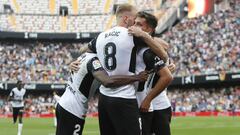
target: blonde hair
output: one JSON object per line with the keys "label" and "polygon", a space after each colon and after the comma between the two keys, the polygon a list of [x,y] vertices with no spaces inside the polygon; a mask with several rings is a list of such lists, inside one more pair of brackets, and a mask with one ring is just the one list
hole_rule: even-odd
{"label": "blonde hair", "polygon": [[135,10],[135,7],[129,4],[121,4],[117,7],[116,14],[117,17],[121,15],[122,13],[127,12],[132,12],[130,11]]}

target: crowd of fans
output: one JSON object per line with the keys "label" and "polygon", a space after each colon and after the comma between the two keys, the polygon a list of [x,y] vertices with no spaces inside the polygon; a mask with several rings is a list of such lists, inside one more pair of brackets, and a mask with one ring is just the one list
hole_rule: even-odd
{"label": "crowd of fans", "polygon": [[[226,112],[231,111],[240,112],[240,86],[236,87],[222,88],[203,89],[205,88],[197,89],[174,89],[168,90],[168,96],[171,102],[173,111],[176,112]],[[28,95],[25,101],[25,111],[29,114],[49,114],[54,113],[54,106],[57,104],[52,94],[42,94],[40,95]],[[10,103],[6,101],[6,96],[2,96],[0,99],[0,114],[10,114],[11,110]],[[98,96],[96,96],[90,100],[89,105],[88,114],[95,113],[98,111]]]}
{"label": "crowd of fans", "polygon": [[197,75],[204,74],[216,73],[220,71],[235,72],[239,71],[240,69],[240,12],[234,11],[221,11],[216,13],[191,19],[184,18],[181,22],[164,34],[163,33],[162,38],[171,44],[172,48],[169,53],[173,59],[175,63],[177,68],[176,75],[182,76],[186,75],[193,74]]}
{"label": "crowd of fans", "polygon": [[[186,76],[192,74],[196,75],[217,73],[222,71],[227,72],[239,72],[240,70],[240,12],[234,11],[221,11],[216,13],[191,19],[185,18],[178,24],[161,36],[163,39],[170,43],[171,47],[169,54],[176,65],[177,69],[175,73],[176,76]],[[68,70],[68,65],[72,59],[72,53],[80,48],[83,45],[79,43],[67,43],[61,42],[57,43],[53,42],[30,42],[26,43],[8,42],[0,42],[0,53],[1,57],[0,62],[0,81],[15,81],[19,78],[26,82],[63,82],[67,80]]]}
{"label": "crowd of fans", "polygon": [[71,43],[58,43],[42,42],[24,43],[4,42],[0,42],[0,57],[1,55],[0,64],[0,81],[15,82],[18,78],[26,82],[40,82],[44,83],[55,82],[63,82],[67,80],[68,74],[68,65],[81,46],[82,45]]}
{"label": "crowd of fans", "polygon": [[171,100],[172,106],[174,111],[177,112],[200,112],[215,111],[220,112],[233,111],[240,111],[240,87],[231,87],[229,88],[222,88],[206,89],[202,88],[198,89],[187,89],[183,91],[182,89],[171,90],[168,92],[168,96]]}

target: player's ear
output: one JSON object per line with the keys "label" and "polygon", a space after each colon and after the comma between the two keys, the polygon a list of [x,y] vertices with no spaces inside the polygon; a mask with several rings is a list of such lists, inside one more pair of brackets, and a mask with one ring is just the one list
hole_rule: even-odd
{"label": "player's ear", "polygon": [[123,20],[125,24],[128,24],[128,16],[123,16]]}

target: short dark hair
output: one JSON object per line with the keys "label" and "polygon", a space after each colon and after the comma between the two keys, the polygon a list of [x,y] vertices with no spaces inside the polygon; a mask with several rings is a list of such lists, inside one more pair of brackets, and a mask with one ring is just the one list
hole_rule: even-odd
{"label": "short dark hair", "polygon": [[141,11],[137,13],[137,17],[144,18],[145,18],[147,23],[151,28],[155,29],[156,28],[158,23],[158,19],[153,15],[144,11]]}

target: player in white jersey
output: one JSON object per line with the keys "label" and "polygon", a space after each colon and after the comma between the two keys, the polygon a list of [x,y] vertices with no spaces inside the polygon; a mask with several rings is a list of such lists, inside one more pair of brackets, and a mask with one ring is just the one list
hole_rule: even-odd
{"label": "player in white jersey", "polygon": [[56,112],[57,120],[57,126],[56,135],[71,135],[69,134],[77,135],[75,134],[81,135],[83,130],[86,115],[88,107],[88,102],[90,98],[94,92],[90,92],[90,88],[94,79],[94,78],[101,82],[105,87],[117,87],[135,82],[136,81],[145,81],[147,75],[143,72],[138,75],[124,76],[113,76],[109,77],[105,70],[103,68],[95,54],[91,53],[85,53],[78,58],[82,61],[81,62],[79,70],[75,73],[72,72],[67,85],[66,90],[62,96],[57,106]]}
{"label": "player in white jersey", "polygon": [[12,89],[8,98],[8,101],[11,101],[11,103],[13,111],[13,123],[16,123],[18,116],[19,118],[18,131],[17,135],[21,135],[22,131],[23,123],[22,119],[23,115],[24,107],[24,96],[26,92],[25,88],[24,90],[24,85],[20,79],[17,83],[17,87],[16,87]]}
{"label": "player in white jersey", "polygon": [[[144,69],[148,70],[152,70],[157,71],[150,74],[150,75],[146,83],[140,83],[138,87],[137,98],[140,109],[144,109],[143,111],[148,111],[146,112],[141,112],[142,124],[142,134],[145,135],[150,135],[152,134],[152,130],[157,130],[155,129],[161,127],[161,134],[166,135],[165,127],[161,125],[163,124],[161,123],[168,123],[169,126],[169,120],[162,119],[165,118],[169,119],[169,117],[162,117],[160,116],[171,115],[171,105],[168,98],[167,97],[165,88],[168,86],[169,82],[171,82],[171,74],[166,68],[166,64],[147,48],[143,48],[139,50],[138,49],[137,58],[137,72]],[[139,27],[143,30],[149,33],[153,33],[155,28],[157,24],[157,19],[152,15],[148,13],[144,12],[139,12],[135,21],[135,26]],[[142,107],[143,102],[149,93],[151,94],[150,90],[152,91],[153,89],[157,89],[158,91],[162,91],[158,96],[153,99],[151,103],[149,102],[152,100],[148,100],[150,106],[148,110],[146,110]],[[169,111],[166,113],[159,114],[159,109],[162,109],[160,110],[167,109],[163,112]],[[159,132],[154,132],[156,135],[160,134]],[[171,64],[170,69],[173,68]],[[161,68],[165,68],[165,70],[163,69]],[[158,77],[161,76],[161,78]],[[133,33],[135,32],[134,30]]]}
{"label": "player in white jersey", "polygon": [[[130,75],[135,74],[136,62],[136,54],[137,46],[147,46],[147,45],[161,57],[166,60],[167,56],[166,53],[162,50],[161,46],[158,46],[156,42],[149,35],[139,38],[129,35],[128,31],[128,27],[133,25],[136,15],[136,11],[134,7],[127,4],[123,4],[118,7],[116,12],[117,26],[114,27],[104,32],[100,33],[98,37],[89,44],[89,49],[93,52],[97,53],[97,55],[103,67],[108,73],[110,75]],[[139,135],[140,133],[139,113],[136,98],[136,91],[134,86],[135,85],[131,84],[120,87],[114,88],[107,88],[103,86],[100,87],[100,92],[98,108],[99,114],[100,133],[103,135]]]}

